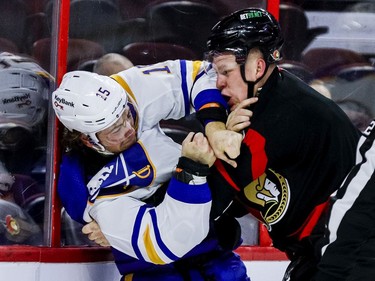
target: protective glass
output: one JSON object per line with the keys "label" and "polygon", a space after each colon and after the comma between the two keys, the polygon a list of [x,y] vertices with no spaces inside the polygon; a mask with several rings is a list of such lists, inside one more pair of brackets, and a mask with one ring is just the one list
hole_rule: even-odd
{"label": "protective glass", "polygon": [[34,138],[31,131],[25,127],[17,126],[9,127],[5,127],[0,125],[0,150],[8,150],[15,151],[25,148],[23,147],[28,147],[28,144],[30,144],[30,141],[33,142]]}

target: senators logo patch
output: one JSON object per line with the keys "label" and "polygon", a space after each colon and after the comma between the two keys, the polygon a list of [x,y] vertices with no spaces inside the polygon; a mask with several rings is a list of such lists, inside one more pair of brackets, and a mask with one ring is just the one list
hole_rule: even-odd
{"label": "senators logo patch", "polygon": [[282,219],[286,212],[289,204],[290,196],[290,189],[287,180],[281,175],[270,169],[269,169],[258,178],[246,186],[243,191],[246,198],[251,204],[251,206],[260,211],[260,214],[264,223],[269,227]]}

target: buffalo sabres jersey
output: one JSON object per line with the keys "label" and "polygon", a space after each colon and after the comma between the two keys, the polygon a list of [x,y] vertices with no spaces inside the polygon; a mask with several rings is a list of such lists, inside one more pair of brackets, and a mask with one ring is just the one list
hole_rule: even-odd
{"label": "buffalo sabres jersey", "polygon": [[[135,126],[137,130],[137,136],[139,140],[150,137],[142,135],[149,130],[157,130],[162,136],[159,121],[169,119],[178,119],[192,113],[195,109],[210,104],[217,104],[226,105],[216,85],[215,73],[207,62],[195,61],[176,60],[163,62],[147,66],[137,66],[112,76],[126,91],[130,100],[130,108],[133,115]],[[127,187],[135,185],[149,188],[137,192],[141,201],[152,195],[156,187],[168,180],[173,167],[176,163],[180,154],[178,145],[169,140],[167,145],[163,144],[163,150],[156,148],[158,142],[157,138],[149,142],[146,150],[150,157],[146,159],[151,163],[143,168],[140,164],[139,151],[125,158],[122,153],[113,161],[124,167],[123,171],[127,170],[126,166],[131,167],[132,173],[129,178],[128,172],[118,173],[118,169],[109,171],[112,163],[102,168],[91,180],[88,185],[91,204],[102,189],[113,189],[113,194],[117,192],[116,186],[123,186]],[[161,151],[166,151],[167,159],[163,159]],[[155,161],[161,163],[155,166]],[[157,170],[157,179],[154,178]],[[132,152],[137,149],[132,147]],[[142,150],[137,143],[138,149]],[[136,174],[141,175],[135,178]],[[142,181],[138,182],[141,177]]]}
{"label": "buffalo sabres jersey", "polygon": [[99,224],[103,233],[114,248],[135,258],[158,264],[170,263],[185,254],[201,241],[208,233],[208,222],[211,204],[210,192],[206,184],[202,185],[192,186],[173,180],[171,182],[164,200],[159,206],[155,207],[147,205],[141,200],[148,197],[164,182],[170,179],[172,171],[178,160],[180,149],[170,138],[165,136],[159,129],[155,128],[143,133],[140,139],[132,149],[126,150],[127,154],[122,154],[107,165],[89,182],[89,189],[95,182],[102,185],[95,200],[90,197],[94,203],[89,202],[86,213]]}
{"label": "buffalo sabres jersey", "polygon": [[[99,224],[103,233],[111,245],[121,256],[132,258],[137,262],[145,263],[163,264],[172,262],[180,258],[203,240],[209,232],[209,217],[211,206],[211,194],[207,184],[189,185],[170,178],[181,153],[180,146],[174,142],[159,129],[155,128],[144,132],[138,142],[108,163],[89,182],[87,190],[85,176],[82,172],[81,163],[74,157],[65,155],[60,170],[58,189],[63,205],[71,217],[83,222],[94,220]],[[152,194],[165,182],[171,179],[163,202],[156,207],[147,204],[141,200],[147,198]],[[84,213],[84,221],[80,220],[82,209]],[[99,186],[98,191],[93,190],[95,183]]]}
{"label": "buffalo sabres jersey", "polygon": [[216,81],[215,75],[206,63],[176,60],[164,62],[148,66],[137,66],[112,76],[129,93],[138,139],[137,143],[113,159],[91,178],[87,185],[87,190],[83,190],[81,183],[78,192],[76,183],[74,193],[81,195],[74,197],[66,195],[71,174],[67,177],[64,167],[71,166],[74,161],[64,161],[60,172],[59,193],[64,206],[72,217],[77,218],[83,212],[84,221],[88,222],[93,219],[98,222],[104,235],[115,249],[139,260],[159,264],[164,264],[174,261],[186,253],[203,240],[208,233],[211,202],[211,194],[206,184],[195,185],[187,185],[172,179],[169,185],[164,201],[156,207],[148,206],[142,201],[152,195],[162,184],[169,180],[181,154],[181,148],[162,132],[158,122],[167,119],[179,119],[204,106],[214,104],[226,105],[215,85]]}

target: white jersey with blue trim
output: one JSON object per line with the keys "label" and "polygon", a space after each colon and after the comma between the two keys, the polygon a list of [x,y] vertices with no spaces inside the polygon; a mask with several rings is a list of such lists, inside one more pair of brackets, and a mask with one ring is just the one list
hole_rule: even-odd
{"label": "white jersey with blue trim", "polygon": [[[166,136],[159,126],[155,126],[154,128],[141,133],[136,144],[120,154],[113,160],[108,163],[96,174],[91,179],[87,185],[89,193],[89,203],[88,208],[91,208],[96,201],[101,202],[101,201],[117,197],[129,192],[129,189],[134,189],[134,186],[143,187],[132,191],[131,196],[140,200],[145,200],[155,193],[158,187],[169,180],[174,167],[175,167],[181,154],[181,145],[173,141],[170,137]],[[89,216],[84,219],[90,221]]]}
{"label": "white jersey with blue trim", "polygon": [[[212,93],[215,92],[218,97],[220,93],[216,87],[216,74],[208,62],[200,61],[195,61],[175,60],[173,61],[167,61],[147,66],[136,66],[111,76],[119,83],[120,83],[135,102],[135,106],[138,111],[139,120],[135,120],[139,132],[152,128],[162,120],[169,119],[179,119],[195,111],[196,103],[203,104],[201,103],[220,102],[215,99],[215,95],[207,95],[208,92]],[[202,99],[207,100],[207,102],[201,102]]]}
{"label": "white jersey with blue trim", "polygon": [[[157,264],[164,264],[172,262],[183,256],[206,237],[209,229],[209,216],[211,205],[211,194],[207,184],[195,185],[184,184],[172,179],[162,204],[155,207],[146,204],[140,200],[148,197],[163,183],[171,178],[172,171],[176,164],[181,151],[179,145],[155,128],[144,132],[136,147],[137,163],[141,163],[140,169],[135,172],[131,170],[127,170],[128,178],[124,181],[138,183],[138,186],[117,185],[117,180],[124,178],[121,170],[129,169],[132,165],[126,166],[124,162],[114,160],[102,169],[101,179],[103,184],[112,185],[113,188],[101,188],[93,203],[89,203],[85,211],[87,222],[89,217],[95,220],[100,226],[103,233],[113,248],[137,259]],[[124,192],[119,193],[116,187],[120,187]],[[118,178],[115,173],[106,173],[110,171],[117,171]],[[115,177],[110,179],[109,174]],[[110,192],[115,189],[115,193]]]}
{"label": "white jersey with blue trim", "polygon": [[[150,166],[154,170],[152,182],[145,181],[137,182],[137,177],[128,178],[129,170],[136,172],[135,168],[140,163],[137,157],[131,164],[124,162],[129,162],[130,155],[127,160],[123,156],[124,152],[120,154],[120,159],[115,160],[122,166],[123,173],[116,173],[108,165],[102,168],[92,179],[88,185],[90,196],[89,202],[93,203],[101,189],[110,188],[117,185],[128,186],[136,185],[149,188],[138,192],[143,194],[138,199],[143,200],[152,195],[158,186],[170,178],[173,166],[177,164],[177,160],[180,154],[180,146],[168,138],[159,142],[163,145],[157,145],[164,134],[160,128],[159,121],[169,119],[179,119],[193,112],[195,103],[203,105],[215,102],[219,103],[223,102],[220,92],[216,87],[216,74],[208,62],[196,61],[175,60],[167,61],[147,66],[137,66],[126,70],[112,76],[126,91],[132,100],[130,109],[133,114],[134,121],[137,132],[137,137],[146,147],[145,151],[149,153]],[[153,139],[143,133],[152,130],[158,131],[158,136]],[[162,162],[161,151],[167,155]],[[147,138],[151,138],[151,142],[143,141]],[[149,132],[146,134],[154,134]]]}
{"label": "white jersey with blue trim", "polygon": [[159,121],[167,119],[178,119],[193,112],[196,99],[200,105],[216,101],[214,95],[204,95],[210,91],[218,93],[215,75],[208,75],[206,71],[210,66],[204,62],[181,61],[177,60],[146,66],[131,68],[112,77],[124,87],[132,99],[133,109],[138,113],[134,123],[137,129],[138,142],[104,167],[92,178],[88,185],[90,197],[85,213],[85,221],[96,220],[112,247],[137,259],[157,264],[164,264],[172,262],[184,255],[205,238],[209,229],[209,216],[211,204],[211,195],[207,184],[195,185],[187,185],[172,179],[163,202],[156,207],[148,206],[141,201],[149,197],[164,183],[170,179],[181,152],[181,147],[164,134],[160,128]]}

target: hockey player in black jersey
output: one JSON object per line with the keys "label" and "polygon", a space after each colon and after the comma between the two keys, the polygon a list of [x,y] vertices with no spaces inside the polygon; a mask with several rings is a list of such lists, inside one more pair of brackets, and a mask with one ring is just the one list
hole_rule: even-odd
{"label": "hockey player in black jersey", "polygon": [[[328,200],[330,196],[339,186],[355,162],[355,150],[359,134],[345,114],[333,101],[323,96],[293,75],[277,66],[277,62],[281,59],[281,51],[283,40],[279,24],[271,14],[261,9],[252,8],[238,11],[224,18],[213,27],[208,43],[208,59],[213,62],[213,66],[217,73],[217,85],[228,102],[232,112],[228,118],[226,127],[243,134],[240,156],[235,159],[237,168],[217,160],[209,181],[213,194],[213,207],[212,214],[215,218],[220,217],[241,216],[250,212],[266,226],[273,242],[273,246],[287,254],[291,262],[285,274],[284,280],[303,281],[310,280],[316,271],[316,263],[320,256],[316,252],[316,242],[324,233],[322,225]],[[218,130],[213,134],[213,128],[217,129],[220,125],[214,122],[206,125],[206,133],[210,142],[214,136],[218,137]]]}

